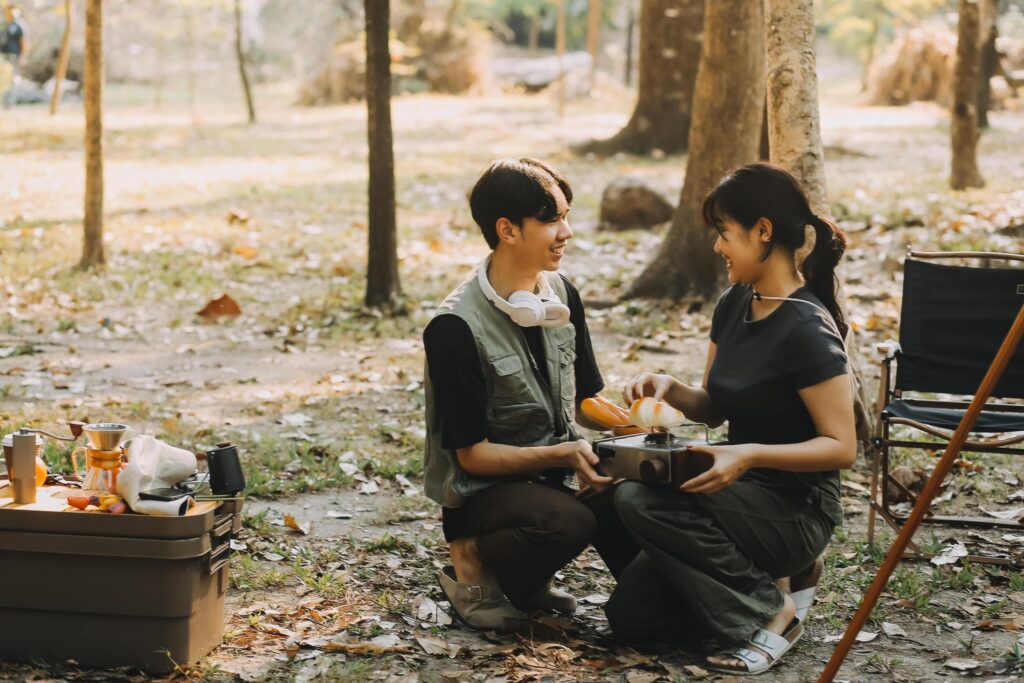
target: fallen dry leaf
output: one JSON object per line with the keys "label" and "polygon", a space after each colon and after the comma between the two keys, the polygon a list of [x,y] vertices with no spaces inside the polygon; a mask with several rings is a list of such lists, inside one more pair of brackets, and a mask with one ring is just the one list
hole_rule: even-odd
{"label": "fallen dry leaf", "polygon": [[311,531],[312,525],[311,521],[300,523],[292,514],[286,514],[284,517],[284,525],[304,535],[308,535]]}
{"label": "fallen dry leaf", "polygon": [[981,664],[979,661],[971,659],[954,658],[948,660],[944,663],[944,667],[951,668],[960,671],[969,671],[978,668]]}
{"label": "fallen dry leaf", "polygon": [[211,320],[215,320],[221,317],[236,317],[242,314],[237,302],[225,293],[224,295],[207,303],[205,307],[196,314],[199,316]]}

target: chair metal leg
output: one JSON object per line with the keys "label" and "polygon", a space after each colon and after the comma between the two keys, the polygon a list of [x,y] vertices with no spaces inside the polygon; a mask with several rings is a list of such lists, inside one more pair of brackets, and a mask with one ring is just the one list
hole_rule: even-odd
{"label": "chair metal leg", "polygon": [[870,499],[868,508],[867,539],[869,544],[874,544],[875,525],[876,511],[875,507],[877,503],[878,497],[879,461],[880,457],[879,453],[879,449],[876,445],[872,450],[871,471]]}

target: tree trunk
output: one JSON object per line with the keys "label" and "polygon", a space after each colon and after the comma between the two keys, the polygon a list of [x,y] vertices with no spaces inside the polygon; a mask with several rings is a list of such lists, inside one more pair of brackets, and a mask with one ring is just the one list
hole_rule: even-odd
{"label": "tree trunk", "polygon": [[65,28],[60,49],[57,67],[54,76],[54,91],[51,98],[50,109],[50,114],[55,115],[57,111],[61,95],[61,90],[62,82],[66,76],[69,60],[71,34],[72,32],[72,0],[65,0],[64,6],[65,20]]}
{"label": "tree trunk", "polygon": [[256,115],[254,107],[249,78],[247,74],[245,54],[243,46],[242,33],[241,0],[234,0],[235,36],[235,49],[242,86],[246,102],[248,118],[248,123],[252,124],[256,122]]}
{"label": "tree trunk", "polygon": [[185,53],[187,84],[187,98],[193,127],[198,128],[200,124],[196,106],[197,95],[195,64],[195,56],[197,49],[195,37],[193,9],[187,5],[183,5],[185,25]]}
{"label": "tree trunk", "polygon": [[162,107],[162,101],[163,89],[165,81],[164,62],[164,54],[165,42],[164,33],[162,30],[157,32],[154,49],[155,57],[155,71],[153,80],[154,94],[153,106],[155,111],[160,111]]}
{"label": "tree trunk", "polygon": [[541,10],[538,8],[531,13],[528,37],[528,54],[532,56],[536,54],[538,48],[541,23]]}
{"label": "tree trunk", "polygon": [[600,44],[600,33],[602,18],[602,0],[589,0],[588,5],[587,44],[588,51],[591,57],[591,65],[589,77],[589,90],[594,91],[597,69],[599,48]]}
{"label": "tree trunk", "polygon": [[632,80],[634,56],[634,39],[636,18],[632,0],[626,0],[627,4],[626,39],[625,52],[624,83],[627,87],[632,85]]}
{"label": "tree trunk", "polygon": [[979,61],[979,0],[959,0],[959,10],[957,56],[954,74],[954,99],[952,111],[952,161],[951,186],[953,190],[962,190],[971,187],[984,187],[984,181],[977,166],[977,146],[979,135],[977,116],[977,104]]}
{"label": "tree trunk", "polygon": [[394,162],[390,102],[391,88],[389,37],[390,0],[364,0],[366,31],[366,90],[369,154],[369,224],[366,305],[377,307],[392,303],[401,291],[398,269]]}
{"label": "tree trunk", "polygon": [[762,114],[761,131],[759,147],[759,157],[761,161],[770,161],[770,146],[767,97]]}
{"label": "tree trunk", "polygon": [[638,99],[632,117],[621,131],[608,140],[590,142],[577,147],[576,152],[608,155],[620,152],[647,154],[656,149],[669,153],[681,153],[687,150],[695,80],[701,53],[701,41],[705,12],[703,0],[643,0],[641,6]]}
{"label": "tree trunk", "polygon": [[103,240],[103,202],[102,97],[103,69],[102,54],[102,0],[87,0],[85,21],[84,77],[85,151],[84,236],[82,253],[79,267],[86,268],[99,266],[105,263]]}
{"label": "tree trunk", "polygon": [[556,53],[558,57],[558,68],[559,72],[558,81],[558,113],[559,117],[564,117],[565,110],[566,90],[566,76],[564,62],[564,57],[566,46],[566,23],[565,0],[555,0],[557,10],[556,27]]}
{"label": "tree trunk", "polygon": [[991,79],[996,73],[998,58],[996,43],[998,36],[998,0],[984,0],[981,7],[980,32],[980,58],[978,100],[977,108],[978,124],[981,129],[988,128],[989,124],[987,115],[990,107],[991,97]]}
{"label": "tree trunk", "polygon": [[712,252],[715,232],[704,224],[701,209],[702,200],[728,170],[758,160],[760,126],[765,100],[763,21],[763,3],[746,0],[708,0],[704,20],[704,40],[694,93],[690,146],[680,200],[668,232],[654,259],[632,285],[626,297],[649,296],[679,298],[687,294],[708,295],[715,291],[724,272]]}
{"label": "tree trunk", "polygon": [[828,206],[823,147],[821,139],[814,31],[814,0],[765,0],[767,97],[770,161],[788,170],[796,177],[808,198],[812,211],[819,215],[827,214]]}

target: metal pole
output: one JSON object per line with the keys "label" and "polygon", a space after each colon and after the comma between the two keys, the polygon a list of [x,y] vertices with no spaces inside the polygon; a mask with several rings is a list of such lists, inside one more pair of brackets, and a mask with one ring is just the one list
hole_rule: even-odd
{"label": "metal pole", "polygon": [[878,600],[887,582],[926,513],[941,484],[949,472],[985,404],[1000,379],[1024,334],[1024,304],[1022,307],[982,381],[980,386],[944,453],[925,486],[916,504],[889,551],[845,633],[819,678],[817,683],[831,683],[850,650],[856,638]]}

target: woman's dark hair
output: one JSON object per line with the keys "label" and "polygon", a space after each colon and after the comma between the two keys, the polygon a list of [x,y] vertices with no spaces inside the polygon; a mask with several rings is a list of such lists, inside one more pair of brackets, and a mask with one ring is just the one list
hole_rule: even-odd
{"label": "woman's dark hair", "polygon": [[495,225],[500,218],[506,218],[514,224],[521,227],[524,218],[531,217],[544,222],[551,222],[559,216],[559,210],[554,191],[556,187],[561,190],[567,205],[571,204],[573,196],[571,186],[561,174],[543,162],[530,158],[513,159],[506,158],[493,161],[478,180],[470,193],[469,202],[472,215],[491,249],[496,248],[499,242]]}
{"label": "woman's dark hair", "polygon": [[848,327],[838,305],[836,295],[838,282],[835,269],[846,248],[846,234],[831,222],[812,213],[806,197],[795,177],[783,168],[767,163],[755,163],[730,171],[706,197],[702,206],[702,213],[706,223],[721,233],[724,219],[731,218],[747,230],[751,230],[760,218],[767,218],[772,224],[772,238],[766,245],[762,260],[766,259],[777,244],[794,252],[805,243],[805,225],[814,227],[815,239],[814,247],[802,264],[800,270],[809,288],[823,302],[844,337]]}

